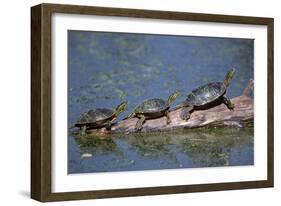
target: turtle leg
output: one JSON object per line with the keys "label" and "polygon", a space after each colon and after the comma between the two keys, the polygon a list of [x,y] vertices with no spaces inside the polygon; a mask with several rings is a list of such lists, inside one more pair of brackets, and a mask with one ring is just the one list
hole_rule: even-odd
{"label": "turtle leg", "polygon": [[81,132],[80,130],[80,134],[81,136],[85,136],[88,134],[86,132],[87,128],[88,127],[84,126],[80,128]]}
{"label": "turtle leg", "polygon": [[191,112],[194,108],[194,106],[189,106],[187,107],[183,107],[180,114],[181,119],[186,121],[190,118]]}
{"label": "turtle leg", "polygon": [[112,121],[107,121],[105,125],[106,130],[111,130]]}
{"label": "turtle leg", "polygon": [[138,131],[140,131],[141,130],[143,125],[145,121],[145,116],[143,115],[138,116],[141,118],[137,121],[135,130]]}
{"label": "turtle leg", "polygon": [[166,119],[166,123],[169,124],[171,123],[171,120],[169,115],[169,111],[167,109],[165,112]]}
{"label": "turtle leg", "polygon": [[234,110],[234,105],[226,95],[223,96],[223,100],[224,104],[229,108],[227,109]]}

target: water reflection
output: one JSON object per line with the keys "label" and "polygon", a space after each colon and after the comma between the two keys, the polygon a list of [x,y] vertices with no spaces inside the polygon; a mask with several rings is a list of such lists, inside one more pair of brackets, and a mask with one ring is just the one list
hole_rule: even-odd
{"label": "water reflection", "polygon": [[75,168],[69,167],[70,173],[91,172],[121,171],[163,169],[182,168],[214,167],[215,166],[226,166],[249,165],[253,164],[253,128],[243,129],[236,129],[232,128],[224,129],[219,128],[217,129],[199,129],[185,130],[174,132],[158,133],[140,134],[100,137],[87,136],[83,138],[79,137],[73,137],[78,145],[80,156],[80,166]]}

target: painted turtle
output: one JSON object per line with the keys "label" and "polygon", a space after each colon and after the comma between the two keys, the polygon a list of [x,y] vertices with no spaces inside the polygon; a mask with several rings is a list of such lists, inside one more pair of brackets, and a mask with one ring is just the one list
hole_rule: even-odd
{"label": "painted turtle", "polygon": [[149,99],[144,101],[136,107],[132,113],[126,118],[124,119],[135,117],[139,118],[138,122],[136,124],[136,131],[140,131],[146,119],[151,119],[158,118],[164,116],[166,116],[168,125],[171,121],[168,114],[171,103],[178,97],[179,93],[179,92],[176,91],[172,94],[171,94],[167,100],[164,100],[159,98]]}
{"label": "painted turtle", "polygon": [[224,103],[230,110],[234,110],[234,105],[229,99],[226,95],[226,91],[228,86],[236,71],[234,68],[230,70],[227,73],[223,82],[215,82],[204,85],[194,90],[187,96],[186,100],[176,107],[175,109],[182,108],[182,110],[180,116],[183,120],[187,120],[190,118],[191,112],[197,109],[203,109],[210,108],[217,105],[221,103]]}
{"label": "painted turtle", "polygon": [[105,108],[98,108],[94,110],[90,110],[86,113],[82,113],[79,119],[75,125],[75,127],[79,127],[82,131],[82,133],[85,133],[88,128],[100,128],[105,126],[107,128],[106,129],[110,130],[112,122],[116,117],[124,111],[126,110],[127,106],[127,101],[125,101],[118,105],[115,109],[116,110]]}

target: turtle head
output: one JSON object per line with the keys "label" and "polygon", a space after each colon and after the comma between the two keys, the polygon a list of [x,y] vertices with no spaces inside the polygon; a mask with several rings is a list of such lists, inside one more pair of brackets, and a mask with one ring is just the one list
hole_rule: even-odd
{"label": "turtle head", "polygon": [[181,94],[177,91],[174,92],[169,96],[168,101],[169,105],[176,100],[176,98]]}
{"label": "turtle head", "polygon": [[226,87],[228,87],[230,83],[230,82],[234,76],[234,75],[236,71],[234,68],[230,70],[229,70],[226,75],[225,78],[224,83]]}
{"label": "turtle head", "polygon": [[128,103],[129,102],[125,101],[123,102],[116,107],[115,112],[115,116],[117,116],[126,110]]}

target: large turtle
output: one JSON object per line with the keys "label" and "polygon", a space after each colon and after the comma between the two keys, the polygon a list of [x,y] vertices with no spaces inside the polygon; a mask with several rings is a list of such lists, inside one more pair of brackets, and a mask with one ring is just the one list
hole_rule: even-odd
{"label": "large turtle", "polygon": [[230,70],[227,73],[223,82],[217,82],[209,83],[198,88],[194,90],[187,96],[186,100],[176,107],[175,109],[182,108],[182,110],[180,115],[181,119],[186,120],[188,120],[192,111],[198,109],[204,109],[212,107],[221,103],[224,103],[230,110],[234,110],[234,105],[229,99],[226,95],[226,90],[229,85],[229,84],[235,73],[235,69],[234,68]]}
{"label": "large turtle", "polygon": [[136,107],[132,113],[126,118],[124,119],[135,117],[139,118],[138,122],[137,120],[135,131],[140,131],[146,119],[152,119],[164,116],[165,115],[167,119],[167,123],[168,125],[171,121],[169,117],[169,111],[168,111],[172,102],[178,97],[179,93],[179,92],[176,91],[172,94],[171,94],[167,100],[164,100],[159,98],[149,99],[144,101]]}
{"label": "large turtle", "polygon": [[84,132],[85,133],[88,128],[100,128],[105,126],[107,128],[106,129],[110,130],[113,120],[115,120],[118,115],[122,113],[126,109],[127,105],[127,101],[125,101],[118,105],[115,109],[116,110],[105,108],[98,108],[94,110],[90,110],[86,113],[82,113],[79,119],[75,125],[75,127],[79,127],[81,130],[83,135]]}

